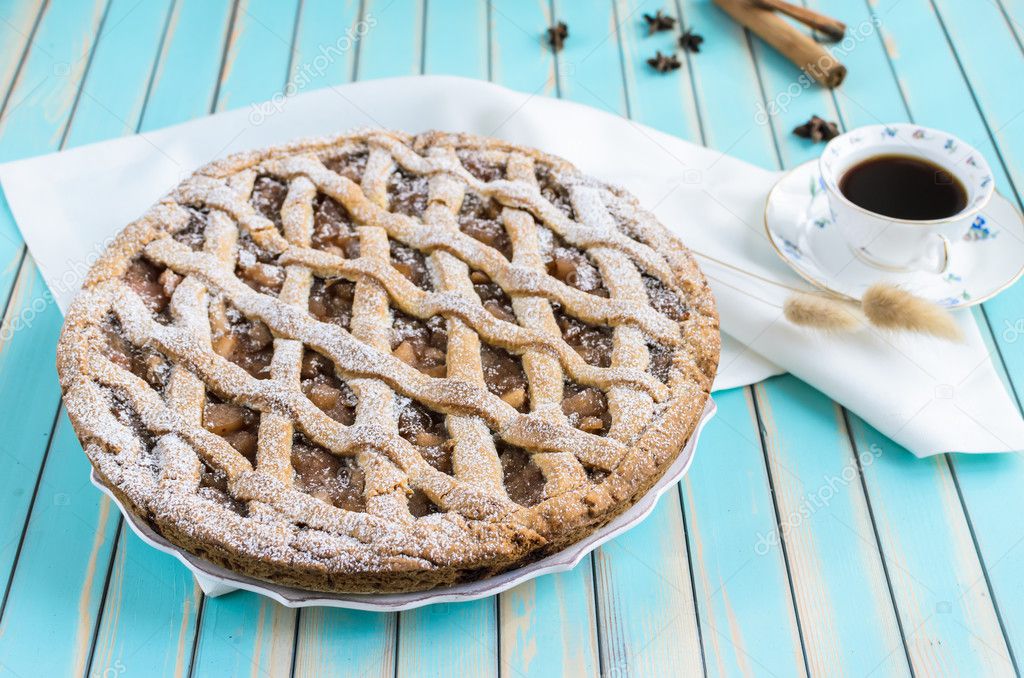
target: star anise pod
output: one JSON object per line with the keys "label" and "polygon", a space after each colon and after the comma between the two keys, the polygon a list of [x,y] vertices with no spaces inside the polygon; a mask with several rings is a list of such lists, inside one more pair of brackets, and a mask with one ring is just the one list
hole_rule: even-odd
{"label": "star anise pod", "polygon": [[681,63],[678,58],[674,53],[670,55],[663,55],[660,51],[656,51],[655,57],[649,58],[646,62],[660,73],[664,73],[681,68]]}
{"label": "star anise pod", "polygon": [[555,52],[559,51],[563,48],[564,42],[569,35],[566,23],[560,21],[547,29],[547,41]]}
{"label": "star anise pod", "polygon": [[689,28],[684,31],[679,40],[680,46],[685,50],[696,53],[700,51],[700,45],[704,42],[704,38],[700,34],[694,33],[692,28]]}
{"label": "star anise pod", "polygon": [[643,14],[643,18],[647,23],[648,35],[663,31],[672,30],[676,24],[676,19],[670,16],[665,15],[663,10],[659,9],[653,16],[647,13]]}
{"label": "star anise pod", "polygon": [[796,127],[792,131],[793,134],[800,137],[810,139],[816,143],[822,141],[829,141],[840,134],[837,124],[823,119],[816,115],[812,115],[812,117],[805,123]]}

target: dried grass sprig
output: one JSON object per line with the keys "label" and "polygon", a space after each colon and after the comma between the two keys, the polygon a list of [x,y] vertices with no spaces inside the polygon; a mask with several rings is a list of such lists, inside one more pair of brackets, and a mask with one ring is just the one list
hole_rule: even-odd
{"label": "dried grass sprig", "polygon": [[879,283],[868,288],[859,303],[837,294],[826,291],[808,291],[768,278],[700,252],[694,252],[701,257],[744,276],[792,292],[781,307],[777,303],[753,294],[712,275],[707,276],[719,284],[733,289],[761,302],[783,310],[784,316],[793,324],[828,332],[853,332],[869,324],[880,329],[915,332],[954,341],[962,340],[962,332],[949,311],[929,301],[891,284]]}
{"label": "dried grass sprig", "polygon": [[963,337],[961,330],[950,313],[946,309],[893,285],[880,283],[872,286],[862,296],[861,305],[865,315],[873,325],[884,329],[910,331],[934,336],[952,341],[961,341]]}
{"label": "dried grass sprig", "polygon": [[864,326],[865,320],[858,306],[854,303],[812,292],[799,292],[791,295],[784,302],[783,309],[785,317],[794,324],[829,332],[852,332]]}

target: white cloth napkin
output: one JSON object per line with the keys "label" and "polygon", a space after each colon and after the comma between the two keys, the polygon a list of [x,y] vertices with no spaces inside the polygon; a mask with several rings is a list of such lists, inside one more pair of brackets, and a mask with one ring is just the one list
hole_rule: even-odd
{"label": "white cloth napkin", "polygon": [[[586,172],[629,189],[690,247],[764,276],[796,285],[802,284],[770,249],[763,232],[764,199],[778,175],[622,118],[578,104],[513,91],[483,82],[451,77],[425,76],[360,82],[311,92],[270,104],[220,114],[146,134],[112,140],[56,154],[0,165],[0,178],[13,215],[60,309],[66,309],[86,272],[109,238],[198,166],[229,153],[286,142],[297,137],[330,135],[355,127],[384,127],[416,132],[430,129],[461,130],[504,138],[566,157]],[[969,312],[957,315],[967,339],[963,346],[907,335],[882,335],[868,329],[853,335],[825,336],[792,326],[780,314],[785,292],[702,260],[710,275],[727,337],[716,389],[753,383],[786,369],[852,410],[882,432],[919,456],[948,451],[1006,451],[1024,449],[1024,423],[1000,381],[976,324]]]}

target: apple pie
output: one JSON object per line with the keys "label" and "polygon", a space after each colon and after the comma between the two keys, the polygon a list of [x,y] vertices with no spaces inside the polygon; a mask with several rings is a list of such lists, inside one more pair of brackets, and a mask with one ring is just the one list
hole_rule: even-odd
{"label": "apple pie", "polygon": [[289,586],[332,592],[407,592],[482,578],[528,563],[580,540],[633,504],[658,480],[691,436],[705,408],[719,355],[718,319],[710,289],[690,253],[626,192],[585,176],[564,160],[503,141],[464,134],[368,131],[236,155],[202,168],[121,233],[93,268],[66,318],[56,359],[68,413],[99,480],[131,511],[174,545],[238,573]]}

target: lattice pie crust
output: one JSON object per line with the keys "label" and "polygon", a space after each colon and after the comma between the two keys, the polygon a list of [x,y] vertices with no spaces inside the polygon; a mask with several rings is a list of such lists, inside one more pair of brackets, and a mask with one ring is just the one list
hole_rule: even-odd
{"label": "lattice pie crust", "polygon": [[422,589],[485,577],[539,558],[584,537],[635,502],[662,474],[692,433],[704,409],[719,355],[718,320],[709,288],[688,251],[627,193],[583,176],[566,161],[504,142],[461,134],[427,133],[417,137],[375,130],[238,155],[203,168],[121,233],[91,272],[65,323],[56,358],[68,413],[98,476],[125,505],[177,546],[247,576],[322,591],[396,591]]}

